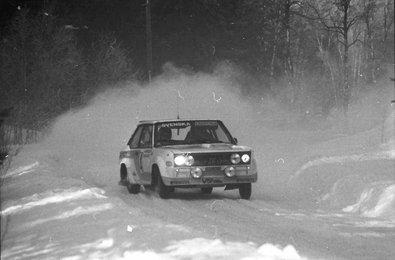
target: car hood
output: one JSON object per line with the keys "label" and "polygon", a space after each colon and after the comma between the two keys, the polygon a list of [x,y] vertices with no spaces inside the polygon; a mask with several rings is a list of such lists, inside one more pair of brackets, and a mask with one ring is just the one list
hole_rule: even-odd
{"label": "car hood", "polygon": [[226,152],[247,151],[251,151],[251,148],[244,146],[229,144],[193,144],[189,145],[176,145],[159,147],[162,149],[170,150],[175,153],[181,153],[190,152],[194,153],[213,152]]}

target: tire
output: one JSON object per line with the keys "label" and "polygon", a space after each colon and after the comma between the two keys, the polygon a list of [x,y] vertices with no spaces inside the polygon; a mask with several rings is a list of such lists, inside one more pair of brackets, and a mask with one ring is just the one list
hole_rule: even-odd
{"label": "tire", "polygon": [[159,171],[158,169],[155,169],[154,175],[156,179],[156,186],[155,188],[158,193],[160,198],[165,199],[169,198],[171,192],[171,188],[166,186],[163,182]]}
{"label": "tire", "polygon": [[246,199],[246,200],[250,199],[252,190],[252,186],[251,183],[243,183],[245,184],[240,184],[239,187],[239,192],[241,199]]}
{"label": "tire", "polygon": [[204,194],[211,194],[213,190],[213,188],[211,187],[203,187],[205,188],[201,188],[201,192]]}
{"label": "tire", "polygon": [[127,169],[125,165],[123,163],[120,168],[120,182],[126,182],[127,180]]}
{"label": "tire", "polygon": [[125,165],[123,164],[122,163],[120,170],[120,182],[121,184],[126,186],[129,193],[134,194],[138,194],[140,191],[140,185],[138,184],[134,184],[129,182],[127,174],[127,169]]}
{"label": "tire", "polygon": [[127,188],[129,192],[129,193],[134,194],[138,194],[140,191],[141,186],[138,184],[133,184],[129,182],[128,181]]}

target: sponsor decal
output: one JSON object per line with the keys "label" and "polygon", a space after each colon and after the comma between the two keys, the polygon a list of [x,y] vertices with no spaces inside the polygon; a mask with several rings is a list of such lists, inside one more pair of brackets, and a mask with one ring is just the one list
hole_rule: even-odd
{"label": "sponsor decal", "polygon": [[120,154],[120,159],[126,158],[130,158],[131,156],[131,152],[129,151],[121,151]]}
{"label": "sponsor decal", "polygon": [[169,128],[183,128],[187,127],[191,125],[190,122],[169,122],[167,123],[162,123],[161,122],[160,127]]}
{"label": "sponsor decal", "polygon": [[202,182],[205,184],[209,184],[213,182],[213,178],[202,178]]}
{"label": "sponsor decal", "polygon": [[193,125],[198,126],[207,126],[216,127],[218,126],[218,122],[216,121],[197,121],[193,123],[195,124]]}

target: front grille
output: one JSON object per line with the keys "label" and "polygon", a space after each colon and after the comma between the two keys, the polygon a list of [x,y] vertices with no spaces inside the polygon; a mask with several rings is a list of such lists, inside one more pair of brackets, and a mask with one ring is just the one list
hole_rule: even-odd
{"label": "front grille", "polygon": [[[194,166],[213,166],[230,165],[232,164],[230,160],[231,155],[235,153],[233,152],[229,152],[227,153],[192,153],[191,155],[193,156],[194,160]],[[249,152],[236,152],[241,156],[244,154],[248,154],[251,158],[251,153]],[[243,164],[242,162],[239,164]]]}
{"label": "front grille", "polygon": [[230,154],[220,153],[222,154],[209,153],[211,154],[202,154],[198,153],[200,154],[192,154],[192,155],[194,159],[194,166],[210,166],[223,165],[227,165],[231,164],[230,159]]}

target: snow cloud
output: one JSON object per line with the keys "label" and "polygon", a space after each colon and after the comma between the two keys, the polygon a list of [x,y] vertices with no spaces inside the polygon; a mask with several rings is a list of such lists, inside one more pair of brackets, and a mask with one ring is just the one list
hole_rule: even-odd
{"label": "snow cloud", "polygon": [[[325,123],[328,127],[320,132],[306,131],[302,130],[308,122],[298,126],[298,111],[289,112],[274,99],[267,96],[246,96],[240,83],[234,75],[238,73],[234,67],[223,65],[212,73],[193,73],[165,64],[162,74],[154,79],[149,85],[136,82],[129,82],[115,86],[109,86],[95,97],[86,107],[66,113],[58,118],[45,142],[59,159],[69,168],[70,177],[82,179],[88,184],[105,188],[115,183],[114,178],[119,172],[118,159],[119,152],[126,144],[139,120],[156,119],[195,118],[221,119],[241,144],[251,146],[254,150],[261,176],[255,186],[254,197],[260,199],[268,195],[282,199],[295,198],[294,193],[301,193],[297,202],[308,203],[312,200],[320,199],[311,194],[305,195],[305,191],[311,188],[310,182],[296,182],[302,179],[310,179],[317,178],[304,173],[315,167],[324,167],[350,161],[357,163],[374,161],[383,159],[387,161],[394,160],[394,147],[379,152],[373,151],[356,151],[355,147],[367,146],[377,143],[380,138],[387,138],[393,131],[393,120],[385,121],[387,114],[385,99],[392,89],[385,85],[381,92],[371,93],[350,107],[349,129],[353,131],[375,127],[369,134],[351,137],[343,135],[343,140],[335,141],[333,128],[339,123],[336,114],[328,116],[327,122],[319,121],[318,124]],[[334,142],[329,142],[318,149],[316,144],[334,137]],[[378,126],[379,121],[385,122],[384,126]],[[291,177],[299,180],[290,182]],[[353,140],[348,147],[346,142]],[[348,149],[355,149],[349,154]]]}

